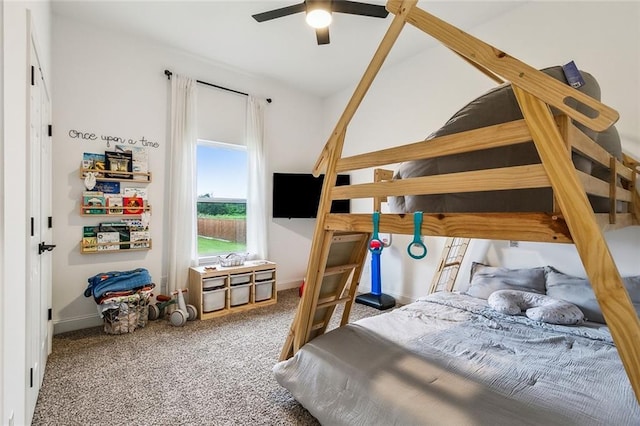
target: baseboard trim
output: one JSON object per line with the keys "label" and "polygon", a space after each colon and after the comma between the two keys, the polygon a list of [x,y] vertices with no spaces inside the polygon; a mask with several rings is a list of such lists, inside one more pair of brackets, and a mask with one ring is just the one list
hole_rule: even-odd
{"label": "baseboard trim", "polygon": [[[97,315],[91,315],[81,316],[54,321],[53,330],[54,335],[72,331],[101,326],[103,325],[103,320]],[[287,290],[297,288],[300,286],[301,280],[293,280],[295,281],[283,282],[278,282],[276,286],[277,291]]]}
{"label": "baseboard trim", "polygon": [[278,281],[276,285],[277,292],[278,291],[286,290],[290,289],[299,288],[301,284],[301,280],[293,280],[295,281],[282,282]]}
{"label": "baseboard trim", "polygon": [[78,317],[70,318],[62,320],[54,321],[54,326],[53,333],[54,335],[71,331],[74,331],[93,327],[97,327],[103,325],[103,320],[97,315],[90,315]]}

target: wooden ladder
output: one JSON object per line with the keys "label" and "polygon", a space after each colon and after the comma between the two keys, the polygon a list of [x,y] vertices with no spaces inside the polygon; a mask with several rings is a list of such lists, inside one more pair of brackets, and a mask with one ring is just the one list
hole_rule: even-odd
{"label": "wooden ladder", "polygon": [[296,350],[305,343],[320,335],[325,333],[337,305],[344,304],[340,326],[347,324],[367,254],[371,233],[337,232],[329,231],[322,231],[322,238],[320,255],[311,257],[307,274],[312,275],[310,271],[317,271],[316,275],[306,277],[301,301],[281,353],[280,359],[284,360],[292,356],[296,345]]}
{"label": "wooden ladder", "polygon": [[429,293],[433,293],[439,291],[443,291],[452,292],[456,279],[467,249],[470,241],[469,238],[448,237],[446,241],[442,253],[439,265],[432,281]]}

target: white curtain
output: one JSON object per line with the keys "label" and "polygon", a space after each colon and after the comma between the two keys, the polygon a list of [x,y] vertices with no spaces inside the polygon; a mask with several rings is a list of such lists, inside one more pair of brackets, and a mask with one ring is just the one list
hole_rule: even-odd
{"label": "white curtain", "polygon": [[266,176],[264,152],[264,112],[266,105],[266,100],[249,96],[247,104],[247,117],[246,142],[248,157],[248,168],[249,172],[248,183],[247,212],[247,250],[253,259],[267,259],[267,225],[266,198]]}
{"label": "white curtain", "polygon": [[171,79],[171,145],[169,161],[169,192],[168,215],[169,221],[168,244],[168,275],[167,288],[169,292],[188,286],[188,275],[189,267],[197,265],[197,254],[196,171],[197,128],[196,99],[196,80],[174,74]]}

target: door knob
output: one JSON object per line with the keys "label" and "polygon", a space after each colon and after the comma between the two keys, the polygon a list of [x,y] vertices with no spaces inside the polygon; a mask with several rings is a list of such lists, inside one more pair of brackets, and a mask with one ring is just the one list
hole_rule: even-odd
{"label": "door knob", "polygon": [[56,246],[57,245],[52,245],[46,244],[43,242],[42,241],[39,245],[39,254],[41,254],[45,252],[46,251],[52,251]]}

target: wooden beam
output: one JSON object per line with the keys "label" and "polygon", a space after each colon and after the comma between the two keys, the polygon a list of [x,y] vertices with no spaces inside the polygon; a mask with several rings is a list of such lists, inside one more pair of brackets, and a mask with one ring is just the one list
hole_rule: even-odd
{"label": "wooden beam", "polygon": [[[406,21],[437,39],[445,46],[462,56],[507,80],[567,114],[575,120],[596,131],[604,131],[616,122],[619,117],[617,111],[566,84],[555,79],[459,29],[419,8],[413,8],[406,17]],[[569,99],[574,99],[592,110],[592,117],[588,116],[564,103]],[[401,5],[399,0],[388,0],[386,8],[392,13],[399,13]]]}
{"label": "wooden beam", "polygon": [[348,293],[349,300],[346,302],[340,324],[341,327],[348,323],[352,306],[354,302],[364,266],[364,262],[366,261],[369,246],[369,242],[372,236],[371,232],[362,235],[362,241],[352,255],[352,259],[359,261],[359,266],[355,268],[352,276]]}
{"label": "wooden beam", "polygon": [[[610,218],[609,222],[612,224],[616,224],[617,204],[617,193],[619,192],[617,187],[618,177],[616,161],[615,157],[611,157],[610,162],[610,169],[609,194],[609,214]],[[632,194],[628,194],[628,200],[626,201],[632,202],[631,195]],[[622,189],[619,191],[623,191]]]}
{"label": "wooden beam", "polygon": [[318,307],[316,308],[321,309],[334,306],[339,304],[348,302],[351,298],[347,296],[348,297],[344,297],[336,299],[329,300],[323,301],[325,300],[319,300]]}
{"label": "wooden beam", "polygon": [[631,180],[632,176],[632,171],[630,167],[619,161],[603,148],[576,127],[572,125],[569,130],[571,135],[572,146],[573,150],[577,151],[604,167],[610,168],[612,158],[614,159],[616,166],[617,173],[625,180]]}
{"label": "wooden beam", "polygon": [[630,155],[626,153],[623,153],[623,164],[627,167],[629,167],[632,171],[631,179],[629,180],[628,189],[632,192],[632,196],[633,200],[630,208],[631,212],[634,217],[634,224],[640,224],[640,194],[636,185],[637,185],[638,174],[640,174],[640,160],[634,158]]}
{"label": "wooden beam", "polygon": [[606,232],[610,231],[624,228],[635,224],[634,218],[632,213],[617,213],[615,223],[611,223],[609,213],[597,213],[595,215],[597,223],[602,232]]}
{"label": "wooden beam", "polygon": [[433,158],[441,156],[456,154],[512,145],[531,141],[531,136],[524,120],[514,121],[444,136],[425,141],[421,141],[363,154],[343,158],[338,161],[337,172],[344,172],[373,167],[377,167],[404,161]]}
{"label": "wooden beam", "polygon": [[351,264],[339,265],[328,267],[325,268],[324,276],[326,276],[344,273],[348,271],[350,272],[358,266],[360,265],[356,263]]}
{"label": "wooden beam", "polygon": [[466,62],[475,68],[495,82],[499,84],[501,84],[505,83],[505,81],[494,73],[482,66],[477,63],[470,60],[464,56],[454,51],[454,53],[455,53]]}
{"label": "wooden beam", "polygon": [[515,85],[514,92],[529,126],[535,144],[556,195],[560,207],[592,286],[636,396],[640,402],[640,321],[623,283],[585,193],[577,177],[572,162],[566,157],[562,139],[552,115],[549,106],[532,94]]}
{"label": "wooden beam", "polygon": [[347,199],[407,195],[442,194],[464,192],[516,189],[538,188],[549,187],[550,184],[543,167],[539,164],[453,173],[412,178],[384,182],[347,185],[334,187],[332,193],[332,199]]}
{"label": "wooden beam", "polygon": [[630,202],[632,201],[632,196],[631,192],[620,187],[613,186],[616,188],[612,190],[612,183],[601,180],[586,173],[576,170],[576,173],[587,194],[594,195],[605,198],[610,198],[610,194],[614,196],[613,203],[616,199],[621,201]]}
{"label": "wooden beam", "polygon": [[316,177],[321,174],[327,164],[328,158],[331,154],[337,138],[345,132],[347,127],[356,111],[363,99],[402,30],[404,28],[406,15],[416,4],[418,0],[403,0],[398,3],[394,18],[383,38],[365,72],[348,103],[342,115],[338,121],[330,137],[322,151],[313,169],[313,173]]}
{"label": "wooden beam", "polygon": [[[568,229],[562,217],[547,213],[442,213],[438,214],[423,214],[422,235],[431,236],[474,238],[502,240],[508,234],[510,239],[522,241],[568,243],[573,242]],[[325,219],[325,230],[341,231],[370,232],[372,227],[372,214],[328,214]],[[385,233],[403,234],[412,235],[414,229],[413,214],[380,214],[379,231]]]}
{"label": "wooden beam", "polygon": [[[391,170],[376,168],[374,171],[374,182],[378,182],[389,181],[393,179],[394,172]],[[383,202],[388,202],[387,197],[374,197],[373,202],[373,211],[380,212],[381,210],[381,206]]]}
{"label": "wooden beam", "polygon": [[[305,287],[299,308],[301,312],[296,325],[295,333],[293,343],[293,353],[297,352],[309,339],[309,334],[311,333],[312,321],[314,317],[311,312],[317,312],[317,306],[321,291],[323,278],[331,245],[331,241],[333,232],[322,231],[324,237],[320,236],[314,238],[314,244],[313,244],[305,278]],[[317,222],[322,222],[318,219]]]}

